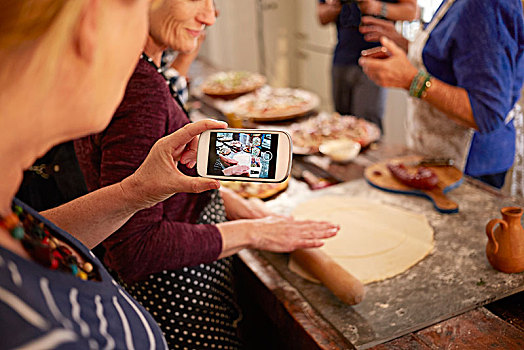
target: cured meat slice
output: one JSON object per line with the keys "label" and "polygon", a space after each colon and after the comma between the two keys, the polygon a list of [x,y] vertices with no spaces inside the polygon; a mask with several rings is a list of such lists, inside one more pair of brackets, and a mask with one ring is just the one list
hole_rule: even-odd
{"label": "cured meat slice", "polygon": [[409,171],[404,164],[387,164],[387,167],[393,176],[402,183],[408,186],[419,189],[430,190],[436,187],[439,181],[438,177],[431,169],[424,167],[418,167],[415,172]]}

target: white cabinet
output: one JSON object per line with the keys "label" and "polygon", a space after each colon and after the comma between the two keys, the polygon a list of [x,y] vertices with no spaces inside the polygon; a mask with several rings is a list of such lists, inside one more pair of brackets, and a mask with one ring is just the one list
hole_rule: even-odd
{"label": "white cabinet", "polygon": [[256,13],[256,0],[216,0],[216,5],[220,12],[220,14],[214,25],[206,29],[206,38],[200,51],[200,57],[219,69],[230,70],[244,70],[258,72],[260,64],[257,45],[258,43],[255,17]]}
{"label": "white cabinet", "polygon": [[293,78],[296,73],[296,69],[294,61],[295,42],[294,38],[296,23],[296,11],[295,0],[259,0],[262,22],[257,25],[262,26],[262,35],[259,36],[259,40],[263,40],[264,46],[258,50],[262,50],[264,58],[264,73],[270,85],[277,87],[289,87],[293,85]]}
{"label": "white cabinet", "polygon": [[323,26],[318,22],[316,7],[317,9],[317,0],[296,0],[296,39],[303,42],[307,43],[308,46],[313,47],[321,47],[331,49],[336,45],[336,27],[332,24]]}
{"label": "white cabinet", "polygon": [[316,50],[307,49],[307,46],[298,46],[296,50],[297,78],[295,85],[318,94],[321,100],[320,110],[333,111],[333,106],[331,94],[331,69],[332,55],[329,51],[325,52],[320,52]]}
{"label": "white cabinet", "polygon": [[319,23],[317,16],[317,1],[313,0],[295,0],[297,16],[295,33],[296,41],[296,46],[295,57],[297,67],[297,71],[295,76],[294,85],[314,92],[320,96],[321,100],[320,110],[333,111],[333,106],[331,92],[331,68],[333,51],[337,41],[336,36],[336,28],[334,24],[323,26]]}

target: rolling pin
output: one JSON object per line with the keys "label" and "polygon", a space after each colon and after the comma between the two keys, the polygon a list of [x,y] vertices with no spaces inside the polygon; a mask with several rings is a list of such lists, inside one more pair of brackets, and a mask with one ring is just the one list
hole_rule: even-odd
{"label": "rolling pin", "polygon": [[350,305],[354,305],[360,303],[363,299],[365,295],[365,290],[363,284],[355,277],[345,270],[325,253],[318,249],[299,249],[291,253],[291,257],[301,268],[310,273],[319,280],[336,296],[342,301]]}

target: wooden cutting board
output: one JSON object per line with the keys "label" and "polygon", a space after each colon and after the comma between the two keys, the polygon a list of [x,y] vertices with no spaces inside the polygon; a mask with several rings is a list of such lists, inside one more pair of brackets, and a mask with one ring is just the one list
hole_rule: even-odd
{"label": "wooden cutting board", "polygon": [[408,156],[410,157],[395,158],[380,162],[370,166],[365,169],[364,175],[368,183],[374,187],[382,190],[395,193],[419,196],[429,199],[433,204],[436,210],[442,213],[454,213],[458,212],[459,208],[457,203],[449,199],[446,195],[447,192],[459,186],[463,180],[463,175],[461,171],[453,166],[427,166],[436,173],[439,179],[438,186],[431,190],[424,190],[413,188],[403,184],[393,177],[393,176],[387,168],[388,163],[404,163],[409,170],[418,168],[407,164],[419,161],[423,158],[419,156]]}

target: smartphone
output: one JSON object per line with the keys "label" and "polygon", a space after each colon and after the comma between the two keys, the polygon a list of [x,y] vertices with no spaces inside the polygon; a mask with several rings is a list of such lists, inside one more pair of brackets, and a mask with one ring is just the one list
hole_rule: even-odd
{"label": "smartphone", "polygon": [[221,129],[206,131],[200,135],[197,153],[197,172],[199,176],[225,180],[264,182],[282,182],[288,177],[291,169],[292,151],[292,144],[290,135],[283,131],[252,129]]}
{"label": "smartphone", "polygon": [[382,59],[387,58],[391,56],[391,54],[386,48],[382,46],[378,46],[370,49],[364,50],[361,51],[361,56],[364,57],[377,58]]}

